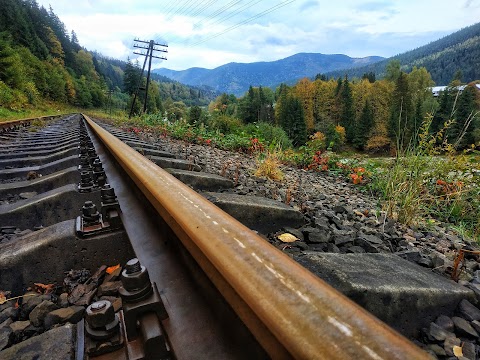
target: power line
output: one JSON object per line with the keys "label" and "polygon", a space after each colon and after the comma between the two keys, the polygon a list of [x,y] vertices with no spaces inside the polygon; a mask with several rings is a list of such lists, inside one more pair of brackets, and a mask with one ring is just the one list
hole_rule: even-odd
{"label": "power line", "polygon": [[[262,0],[250,0],[241,5],[244,0],[232,0],[223,5],[221,4],[208,15],[193,24],[193,29],[197,28],[204,24],[206,30],[210,29],[214,26],[222,23],[245,12],[255,6],[259,4]],[[200,0],[202,1],[186,0],[181,1],[176,0],[169,2],[168,10],[165,15],[165,19],[171,19],[178,16],[197,16],[203,13],[217,3],[219,0]],[[189,44],[192,39],[187,39],[177,43],[192,47],[196,46],[221,36],[228,32],[279,9],[294,2],[296,0],[287,0],[273,6],[261,12],[213,34],[197,40]],[[162,39],[167,39],[173,34],[171,41],[175,42],[180,38],[171,31],[155,36]]]}
{"label": "power line", "polygon": [[215,34],[211,35],[206,38],[195,43],[188,45],[191,47],[193,47],[218,37],[245,24],[252,21],[257,19],[272,12],[281,8],[289,4],[294,2],[296,0],[288,0],[288,1],[276,5],[258,14],[240,22],[234,25]]}

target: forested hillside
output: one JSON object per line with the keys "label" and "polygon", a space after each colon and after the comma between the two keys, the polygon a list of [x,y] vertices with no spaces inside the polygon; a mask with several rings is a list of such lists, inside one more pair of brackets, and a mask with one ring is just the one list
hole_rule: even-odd
{"label": "forested hillside", "polygon": [[387,65],[385,78],[378,80],[369,73],[362,79],[350,80],[346,78],[330,79],[320,76],[313,81],[307,78],[302,79],[292,86],[281,84],[274,93],[270,88],[258,87],[251,87],[244,96],[238,99],[234,96],[223,95],[217,98],[209,107],[209,114],[206,116],[215,127],[219,123],[231,124],[240,121],[245,124],[266,123],[277,125],[283,128],[293,144],[300,147],[306,145],[321,150],[328,148],[339,149],[345,145],[362,151],[388,153],[394,149],[405,148],[419,141],[419,134],[427,128],[430,134],[440,132],[438,142],[446,141],[458,149],[480,147],[480,89],[474,82],[465,87],[456,87],[462,83],[457,80],[444,90],[438,98],[434,97],[430,88],[434,83],[429,72],[423,67],[419,68],[415,67],[408,73],[402,71],[398,61],[392,61]]}
{"label": "forested hillside", "polygon": [[414,66],[421,67],[425,67],[430,73],[433,79],[437,85],[447,85],[454,77],[456,73],[461,81],[468,82],[480,79],[480,22],[431,43],[421,47],[379,62],[365,66],[350,69],[347,71],[339,71],[329,72],[327,75],[335,78],[342,77],[346,75],[350,78],[356,77],[360,78],[365,73],[374,72],[378,78],[384,77],[387,63],[392,60],[398,60],[401,64],[403,71],[409,72]]}
{"label": "forested hillside", "polygon": [[[128,66],[126,62],[105,57],[98,53],[90,52],[81,46],[74,31],[68,33],[63,23],[51,8],[47,9],[38,5],[35,0],[0,0],[0,107],[13,110],[17,110],[49,101],[86,108],[103,106],[113,98],[113,105],[120,109],[127,108],[131,93],[125,88],[123,81],[125,71]],[[217,94],[210,89],[192,88],[161,77],[154,77],[150,96],[158,96],[158,99],[149,100],[149,111],[158,111],[162,101],[184,101],[189,105],[207,105]]]}
{"label": "forested hillside", "polygon": [[359,58],[352,58],[346,55],[340,54],[300,53],[277,61],[265,62],[241,63],[231,63],[220,66],[214,69],[192,68],[181,71],[176,71],[163,68],[154,71],[155,72],[186,84],[195,86],[206,85],[220,92],[232,93],[238,96],[243,95],[250,86],[276,87],[283,82],[293,83],[304,77],[311,77],[318,73],[323,73],[339,69],[346,69],[379,61],[384,58],[374,56]]}

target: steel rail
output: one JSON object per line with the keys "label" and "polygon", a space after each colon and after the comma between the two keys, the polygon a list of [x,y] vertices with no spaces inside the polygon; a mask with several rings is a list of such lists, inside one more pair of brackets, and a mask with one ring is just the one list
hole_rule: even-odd
{"label": "steel rail", "polygon": [[11,128],[13,128],[20,125],[28,124],[32,121],[37,120],[49,120],[54,119],[58,117],[67,115],[69,114],[63,114],[61,115],[50,115],[32,118],[19,119],[0,122],[0,129]]}
{"label": "steel rail", "polygon": [[301,266],[246,227],[124,143],[84,115],[89,125],[184,245],[267,352],[274,359],[293,358],[304,359],[432,359],[429,355],[411,342]]}

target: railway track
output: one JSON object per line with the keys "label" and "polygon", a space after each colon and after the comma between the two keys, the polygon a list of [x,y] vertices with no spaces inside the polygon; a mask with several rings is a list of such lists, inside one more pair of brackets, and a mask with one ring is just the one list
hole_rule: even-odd
{"label": "railway track", "polygon": [[[4,347],[0,341],[0,358],[52,358],[52,347],[63,352],[61,357],[97,359],[289,359],[429,359],[428,354],[266,242],[263,238],[177,179],[187,179],[211,191],[217,187],[228,186],[225,179],[213,176],[203,182],[196,166],[141,140],[137,137],[100,124],[81,114],[42,119],[44,126],[36,128],[30,119],[0,124],[0,198],[4,203],[0,207],[0,290],[12,292],[6,298],[22,296],[33,283],[63,284],[66,274],[73,269],[88,269],[92,272],[69,292],[55,288],[53,295],[40,286],[41,295],[28,292],[17,304],[19,316],[38,298],[50,311],[33,330],[28,320],[18,321],[22,335],[29,329],[36,336],[13,345],[11,340],[17,330],[11,330]],[[78,315],[74,325],[63,324],[53,317],[66,309]],[[267,223],[276,224],[295,214],[285,212],[271,213]],[[109,286],[119,293],[121,309],[112,297],[104,296]],[[106,266],[120,264],[124,269],[107,271]],[[7,309],[8,302],[1,305],[0,314]],[[178,169],[166,171],[159,166]]]}

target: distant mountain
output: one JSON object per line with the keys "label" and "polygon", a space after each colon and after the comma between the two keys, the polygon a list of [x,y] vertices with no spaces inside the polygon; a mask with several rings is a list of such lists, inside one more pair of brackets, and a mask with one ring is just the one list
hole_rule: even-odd
{"label": "distant mountain", "polygon": [[398,59],[402,66],[402,70],[407,72],[411,70],[413,66],[424,67],[430,72],[434,81],[440,85],[448,85],[458,70],[462,72],[462,82],[468,82],[480,79],[480,23],[470,26],[423,46],[376,63],[341,71],[332,71],[326,75],[336,77],[344,76],[346,73],[350,78],[355,77],[360,77],[364,74],[370,72],[374,72],[379,79],[385,75],[385,67],[387,63],[393,59]]}
{"label": "distant mountain", "polygon": [[230,63],[211,70],[203,68],[192,68],[181,71],[177,71],[163,68],[155,70],[155,73],[162,75],[188,85],[196,86],[206,85],[220,92],[232,93],[236,95],[243,95],[248,89],[250,85],[272,87],[284,82],[290,82],[305,77],[314,77],[316,74],[366,65],[383,60],[384,58],[376,56],[361,58],[354,58],[341,54],[328,55],[317,53],[300,53],[280,60],[269,62],[239,63]]}

